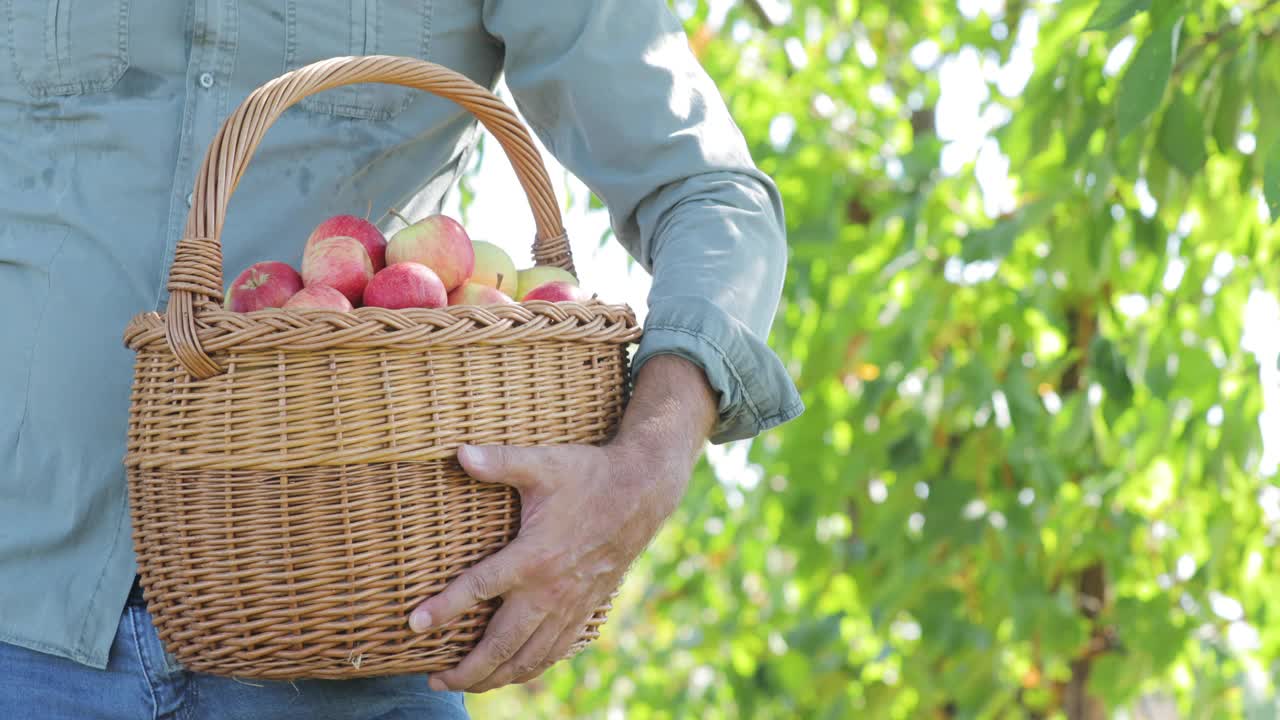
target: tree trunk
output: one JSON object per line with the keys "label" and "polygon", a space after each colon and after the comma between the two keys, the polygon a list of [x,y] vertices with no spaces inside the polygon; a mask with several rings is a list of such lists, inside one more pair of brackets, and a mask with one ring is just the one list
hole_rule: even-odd
{"label": "tree trunk", "polygon": [[[1105,572],[1101,563],[1094,563],[1083,570],[1078,579],[1076,594],[1077,607],[1082,615],[1094,623],[1089,646],[1082,655],[1071,663],[1071,677],[1064,689],[1062,697],[1062,708],[1069,720],[1106,720],[1107,714],[1103,702],[1088,693],[1088,682],[1095,653],[1103,651],[1108,644],[1101,628],[1097,627],[1096,620],[1105,605],[1107,593]],[[1075,346],[1080,355],[1080,360],[1072,365],[1063,376],[1060,389],[1063,395],[1082,392],[1085,386],[1084,377],[1089,348],[1097,329],[1097,322],[1091,302],[1068,313],[1069,329]]]}
{"label": "tree trunk", "polygon": [[1087,687],[1088,680],[1091,669],[1091,662],[1088,658],[1075,661],[1071,664],[1072,676],[1065,689],[1063,696],[1062,709],[1066,713],[1068,720],[1107,720],[1107,715],[1104,707],[1100,700],[1088,694]]}

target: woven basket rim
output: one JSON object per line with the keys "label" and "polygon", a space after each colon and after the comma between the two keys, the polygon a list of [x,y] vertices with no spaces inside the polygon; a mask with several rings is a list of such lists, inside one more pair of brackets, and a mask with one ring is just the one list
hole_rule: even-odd
{"label": "woven basket rim", "polygon": [[[246,313],[215,309],[201,314],[196,337],[211,352],[239,349],[279,349],[334,350],[346,347],[390,347],[471,344],[500,344],[529,340],[554,340],[627,344],[636,341],[643,332],[630,305],[589,300],[585,302],[530,301],[525,303],[482,307],[466,305],[439,308],[394,310],[366,306],[349,311],[264,309]],[[128,325],[124,337],[126,347],[135,351],[165,342],[166,316],[155,311],[137,314]]]}

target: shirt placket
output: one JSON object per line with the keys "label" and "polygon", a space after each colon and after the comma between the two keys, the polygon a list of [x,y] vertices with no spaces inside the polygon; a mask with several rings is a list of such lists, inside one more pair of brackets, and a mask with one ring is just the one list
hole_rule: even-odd
{"label": "shirt placket", "polygon": [[186,95],[179,134],[178,151],[174,169],[163,262],[154,306],[158,312],[168,300],[167,279],[175,248],[185,229],[188,215],[194,199],[195,174],[203,160],[204,154],[228,111],[232,72],[238,47],[239,0],[194,0],[188,14],[188,30],[191,40],[186,75]]}

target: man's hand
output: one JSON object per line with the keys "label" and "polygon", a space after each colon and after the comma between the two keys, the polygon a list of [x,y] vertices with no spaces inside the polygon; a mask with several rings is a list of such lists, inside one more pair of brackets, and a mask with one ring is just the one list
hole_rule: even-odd
{"label": "man's hand", "polygon": [[643,550],[683,496],[693,465],[716,418],[715,400],[700,369],[679,357],[662,355],[644,364],[616,439],[602,447],[571,445],[530,448],[498,446],[460,448],[459,462],[476,480],[509,484],[519,491],[522,503],[521,529],[514,542],[466,571],[435,596],[419,605],[410,616],[410,626],[418,633],[447,622],[482,602],[498,596],[504,599],[477,647],[455,668],[431,677],[432,688],[479,692],[531,680],[567,653],[592,613],[615,591],[629,565]]}

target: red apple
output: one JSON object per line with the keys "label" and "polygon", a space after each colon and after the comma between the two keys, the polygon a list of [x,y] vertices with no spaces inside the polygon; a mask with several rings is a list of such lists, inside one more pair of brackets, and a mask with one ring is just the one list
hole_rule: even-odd
{"label": "red apple", "polygon": [[538,286],[530,290],[525,296],[522,301],[542,300],[552,302],[559,302],[570,301],[583,302],[589,299],[588,295],[576,285],[561,281],[552,281]]}
{"label": "red apple", "polygon": [[366,286],[374,274],[372,264],[364,245],[353,238],[340,236],[317,241],[304,254],[302,265],[302,278],[305,286],[322,285],[331,287],[339,291],[355,306],[359,305]]}
{"label": "red apple", "polygon": [[295,294],[283,305],[284,309],[296,310],[309,309],[319,309],[346,312],[353,310],[353,306],[346,296],[334,288],[323,285],[313,285],[304,288]]}
{"label": "red apple", "polygon": [[508,296],[514,295],[518,289],[518,276],[516,268],[510,256],[497,245],[483,241],[474,241],[473,245],[475,257],[474,270],[469,282],[491,287],[501,291]]}
{"label": "red apple", "polygon": [[564,282],[573,285],[578,285],[578,279],[567,271],[555,266],[543,265],[522,270],[518,272],[518,288],[515,296],[517,300],[523,301],[531,290],[541,285],[554,281]]}
{"label": "red apple", "polygon": [[364,298],[366,306],[393,309],[444,307],[447,303],[447,293],[441,279],[431,268],[416,262],[392,263],[375,275],[366,288]]}
{"label": "red apple", "polygon": [[462,225],[445,215],[433,215],[403,228],[393,235],[387,246],[386,261],[389,265],[405,262],[414,262],[424,265],[433,270],[444,284],[447,291],[451,291],[469,280],[474,270],[475,254],[471,241]]}
{"label": "red apple", "polygon": [[448,293],[448,305],[475,305],[482,306],[508,304],[515,303],[509,296],[497,289],[471,281]]}
{"label": "red apple", "polygon": [[365,219],[351,215],[338,215],[329,218],[317,226],[306,242],[304,253],[316,242],[333,237],[351,237],[360,242],[368,253],[375,273],[387,265],[385,258],[387,240],[377,226]]}
{"label": "red apple", "polygon": [[277,308],[283,306],[291,296],[303,287],[303,280],[295,269],[286,263],[269,261],[252,264],[242,272],[229,287],[225,297],[225,305],[228,310],[242,313],[267,308]]}

